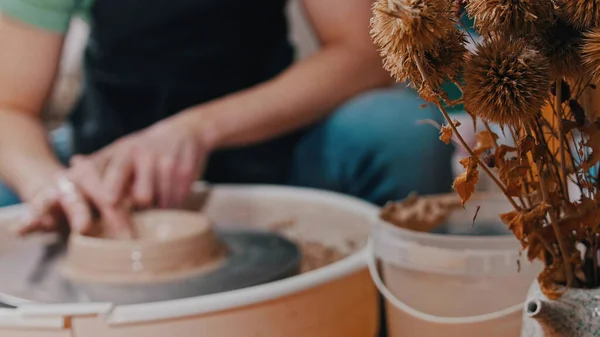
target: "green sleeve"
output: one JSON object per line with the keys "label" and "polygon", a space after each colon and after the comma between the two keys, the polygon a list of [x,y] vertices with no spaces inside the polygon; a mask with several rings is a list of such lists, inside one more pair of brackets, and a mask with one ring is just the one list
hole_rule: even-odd
{"label": "green sleeve", "polygon": [[77,5],[78,0],[0,0],[0,9],[3,14],[32,25],[48,30],[63,33],[67,31],[69,26],[70,21]]}

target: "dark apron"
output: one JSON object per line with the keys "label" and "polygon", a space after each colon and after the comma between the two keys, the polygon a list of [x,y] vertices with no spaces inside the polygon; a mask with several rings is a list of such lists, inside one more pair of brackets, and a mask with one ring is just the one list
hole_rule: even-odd
{"label": "dark apron", "polygon": [[[71,116],[71,121],[74,127],[74,145],[77,153],[91,153],[107,145],[118,138],[149,126],[154,123],[192,106],[247,88],[274,77],[293,62],[293,49],[289,42],[284,0],[96,0],[91,12],[91,36],[85,54],[85,80],[83,92]],[[210,159],[205,179],[212,182],[261,183],[283,183],[289,172],[293,147],[300,134],[292,134],[255,146],[216,152]]]}

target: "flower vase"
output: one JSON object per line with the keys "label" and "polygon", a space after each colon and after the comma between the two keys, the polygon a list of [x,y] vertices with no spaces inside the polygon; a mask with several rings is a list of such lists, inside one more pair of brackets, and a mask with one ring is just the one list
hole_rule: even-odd
{"label": "flower vase", "polygon": [[570,289],[557,300],[549,300],[542,292],[537,281],[534,281],[529,291],[523,314],[523,323],[521,337],[591,337],[600,336],[600,289],[578,289],[574,288]]}

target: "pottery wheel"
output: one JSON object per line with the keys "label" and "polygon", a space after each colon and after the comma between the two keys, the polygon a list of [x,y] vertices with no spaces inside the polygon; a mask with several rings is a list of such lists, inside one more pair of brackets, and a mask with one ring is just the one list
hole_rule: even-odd
{"label": "pottery wheel", "polygon": [[56,241],[26,240],[10,251],[0,254],[0,302],[13,307],[26,303],[65,303],[88,302],[111,302],[115,304],[136,304],[185,298],[233,290],[266,283],[294,275],[298,272],[301,260],[301,253],[295,244],[273,233],[252,231],[217,231],[218,238],[229,248],[228,256],[218,268],[182,279],[148,284],[75,284],[61,275],[59,266],[65,254],[66,246]]}

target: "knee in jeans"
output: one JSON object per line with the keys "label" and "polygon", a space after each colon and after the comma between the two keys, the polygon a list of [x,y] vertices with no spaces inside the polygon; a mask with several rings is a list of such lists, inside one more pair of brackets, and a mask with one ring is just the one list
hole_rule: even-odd
{"label": "knee in jeans", "polygon": [[398,89],[394,88],[373,91],[360,95],[341,106],[331,118],[327,129],[331,137],[340,137],[346,145],[358,150],[362,149],[374,151],[378,153],[396,153],[400,151],[405,152],[410,147],[422,149],[427,152],[434,151],[449,157],[453,150],[453,146],[442,143],[439,139],[439,131],[431,125],[422,123],[423,120],[430,119],[440,123],[442,119],[440,113],[434,110],[429,106],[423,108],[423,102],[414,91],[407,88]]}

